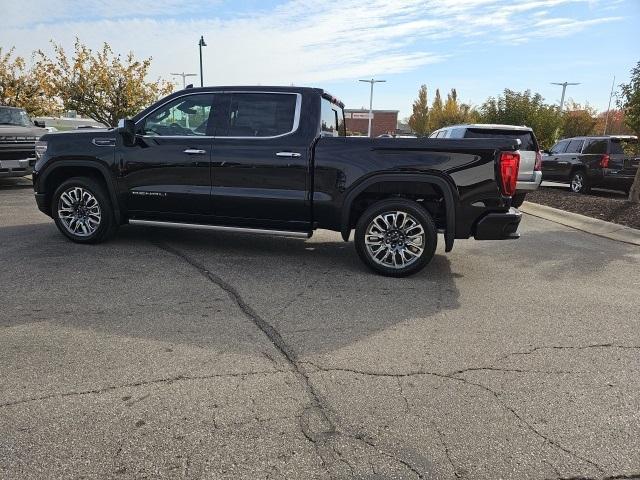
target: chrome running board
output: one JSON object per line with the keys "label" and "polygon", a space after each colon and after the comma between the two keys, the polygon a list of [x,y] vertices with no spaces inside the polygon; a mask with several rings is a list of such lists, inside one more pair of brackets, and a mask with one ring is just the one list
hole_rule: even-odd
{"label": "chrome running board", "polygon": [[276,230],[263,229],[243,227],[236,227],[212,225],[161,221],[130,219],[128,223],[132,225],[151,226],[190,229],[198,229],[227,232],[244,233],[261,234],[279,236],[301,238],[310,238],[313,232],[303,232]]}

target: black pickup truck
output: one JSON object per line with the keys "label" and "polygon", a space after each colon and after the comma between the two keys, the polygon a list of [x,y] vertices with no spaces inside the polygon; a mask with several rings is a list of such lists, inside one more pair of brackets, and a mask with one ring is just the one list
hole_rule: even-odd
{"label": "black pickup truck", "polygon": [[366,265],[379,273],[392,276],[407,276],[423,268],[434,255],[438,232],[443,233],[446,252],[451,250],[455,239],[499,240],[516,238],[521,213],[509,206],[518,175],[519,156],[515,139],[471,140],[345,138],[343,103],[319,88],[263,87],[194,87],[171,94],[113,129],[46,134],[37,145],[38,159],[33,176],[36,201],[41,211],[52,217],[62,233],[75,242],[94,243],[107,239],[122,224],[146,225],[262,233],[309,238],[316,228],[338,231],[346,242],[354,228],[356,250]]}

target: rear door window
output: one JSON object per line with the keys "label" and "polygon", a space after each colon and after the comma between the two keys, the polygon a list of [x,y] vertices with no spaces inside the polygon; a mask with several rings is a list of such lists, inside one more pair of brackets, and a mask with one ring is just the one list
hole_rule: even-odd
{"label": "rear door window", "polygon": [[584,143],[584,140],[580,139],[581,140],[572,140],[570,141],[566,150],[566,153],[579,153],[582,151],[582,147]]}
{"label": "rear door window", "polygon": [[531,131],[504,129],[492,129],[470,128],[466,130],[464,138],[500,138],[519,139],[521,143],[519,149],[526,151],[538,151],[538,146],[535,137]]}
{"label": "rear door window", "polygon": [[597,139],[593,140],[590,140],[588,144],[583,151],[584,154],[603,154],[607,153],[607,149],[608,141],[607,139]]}
{"label": "rear door window", "polygon": [[551,150],[550,151],[551,154],[559,154],[564,153],[570,141],[566,140],[560,142],[553,146]]}
{"label": "rear door window", "polygon": [[248,138],[252,137],[259,138],[279,136],[294,132],[296,125],[296,113],[300,95],[293,93],[232,93],[228,116],[228,128],[227,132],[216,131],[216,136],[241,137]]}

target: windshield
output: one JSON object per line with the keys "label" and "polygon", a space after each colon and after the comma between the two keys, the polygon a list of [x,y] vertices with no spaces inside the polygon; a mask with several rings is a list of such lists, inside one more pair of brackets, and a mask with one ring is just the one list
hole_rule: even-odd
{"label": "windshield", "polygon": [[23,110],[11,108],[4,108],[0,107],[0,125],[12,125],[28,127],[33,125],[26,112]]}
{"label": "windshield", "polygon": [[634,156],[639,154],[639,143],[637,139],[623,139],[611,138],[611,154],[623,154],[629,156]]}
{"label": "windshield", "polygon": [[521,142],[520,150],[527,151],[537,151],[538,147],[535,138],[531,132],[525,130],[497,129],[470,128],[466,130],[465,138],[502,138],[519,139]]}

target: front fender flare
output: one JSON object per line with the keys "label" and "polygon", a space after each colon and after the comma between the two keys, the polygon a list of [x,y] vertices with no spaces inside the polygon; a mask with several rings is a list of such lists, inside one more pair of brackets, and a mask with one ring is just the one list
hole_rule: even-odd
{"label": "front fender flare", "polygon": [[[104,180],[107,187],[108,194],[112,202],[115,216],[118,221],[121,221],[121,213],[116,193],[116,188],[114,182],[113,175],[106,166],[97,160],[80,159],[76,160],[68,159],[54,161],[50,166],[40,173],[39,185],[43,186],[47,184],[48,177],[54,172],[60,168],[67,167],[78,167],[89,168],[97,171]],[[53,192],[41,192],[49,195],[53,195]]]}

